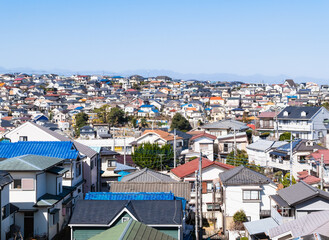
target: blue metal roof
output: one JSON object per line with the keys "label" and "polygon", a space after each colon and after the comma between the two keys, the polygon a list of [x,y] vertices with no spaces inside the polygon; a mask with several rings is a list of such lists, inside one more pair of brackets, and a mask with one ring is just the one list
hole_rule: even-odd
{"label": "blue metal roof", "polygon": [[116,173],[120,175],[120,177],[118,177],[118,182],[120,182],[123,177],[132,173],[124,171],[119,171],[121,172]]}
{"label": "blue metal roof", "polygon": [[17,142],[13,143],[9,142],[0,142],[0,158],[10,158],[24,155],[29,154],[44,156],[50,157],[54,157],[66,159],[76,159],[79,153],[74,146],[73,142],[67,141],[25,141],[21,142]]}
{"label": "blue metal roof", "polygon": [[[285,151],[289,152],[290,150],[290,143],[288,143],[286,144],[281,146],[277,148],[278,150]],[[297,139],[299,140],[294,140],[292,143],[292,149],[293,149],[300,143],[301,139]]]}
{"label": "blue metal roof", "polygon": [[91,192],[86,194],[85,199],[86,200],[174,200],[175,198],[174,194],[170,192]]}
{"label": "blue metal roof", "polygon": [[84,108],[81,106],[77,107],[76,106],[75,110],[82,110]]}
{"label": "blue metal roof", "polygon": [[143,104],[145,105],[140,106],[140,108],[153,108],[155,106],[153,105],[149,105]]}

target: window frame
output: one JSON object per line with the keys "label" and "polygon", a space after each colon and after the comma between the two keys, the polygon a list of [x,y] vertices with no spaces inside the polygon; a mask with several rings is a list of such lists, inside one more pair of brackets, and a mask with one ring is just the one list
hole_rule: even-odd
{"label": "window frame", "polygon": [[[243,189],[242,194],[242,200],[245,202],[257,202],[261,201],[260,190],[252,189]],[[257,192],[257,198],[254,198],[252,194],[253,193],[254,193]],[[249,197],[250,198],[246,197],[246,193],[248,193],[249,191]]]}

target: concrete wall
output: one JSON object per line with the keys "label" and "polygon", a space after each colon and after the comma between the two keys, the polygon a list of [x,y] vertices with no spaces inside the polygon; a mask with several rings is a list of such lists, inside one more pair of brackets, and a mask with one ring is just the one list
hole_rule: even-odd
{"label": "concrete wall", "polygon": [[36,175],[37,183],[36,182],[37,188],[37,198],[39,198],[46,193],[47,193],[47,175],[44,171],[43,173],[39,174]]}
{"label": "concrete wall", "polygon": [[12,174],[13,179],[30,178],[34,179],[34,190],[24,190],[24,191],[20,189],[12,189],[12,184],[10,187],[10,202],[15,203],[15,202],[20,203],[24,202],[26,208],[32,208],[32,207],[36,201],[36,174],[31,172],[10,172],[11,176]]}

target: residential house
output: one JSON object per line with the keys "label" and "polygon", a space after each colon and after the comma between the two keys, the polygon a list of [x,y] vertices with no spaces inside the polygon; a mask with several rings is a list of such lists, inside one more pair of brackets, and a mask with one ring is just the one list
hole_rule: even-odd
{"label": "residential house", "polygon": [[327,133],[327,129],[325,125],[324,126],[324,121],[329,119],[329,111],[323,107],[300,107],[290,106],[283,109],[277,116],[278,120],[278,129],[279,133],[287,132],[291,132],[295,137],[303,139],[323,141],[321,142],[325,144],[325,137]]}
{"label": "residential house", "polygon": [[311,186],[302,181],[289,187],[281,189],[275,194],[271,196],[271,217],[275,219],[279,224],[299,218],[307,215],[311,213],[320,211],[329,210],[329,193],[327,192]]}
{"label": "residential house", "polygon": [[65,159],[35,155],[24,155],[6,159],[0,162],[0,170],[6,170],[13,176],[13,184],[10,185],[9,196],[10,203],[14,204],[20,209],[15,213],[14,224],[18,226],[16,234],[21,235],[26,239],[32,237],[44,237],[51,239],[62,230],[69,218],[72,210],[71,200],[78,195],[74,195],[75,187],[63,186],[63,175],[70,170],[63,167]]}
{"label": "residential house", "polygon": [[312,141],[303,139],[299,139],[286,144],[276,148],[270,152],[271,161],[268,162],[268,166],[274,169],[278,169],[285,172],[290,171],[290,152],[292,148],[292,173],[295,178],[297,178],[297,173],[305,170],[308,171],[312,169],[312,164],[307,160],[307,156],[313,152],[318,150],[325,149],[325,148],[317,144]]}
{"label": "residential house", "polygon": [[203,125],[202,127],[201,125],[201,129],[205,130],[208,133],[214,135],[218,137],[221,136],[225,136],[229,134],[235,132],[233,131],[240,132],[244,132],[250,128],[247,125],[247,124],[237,121],[233,120],[223,120],[221,121],[215,122]]}
{"label": "residential house", "polygon": [[174,141],[176,138],[176,151],[179,152],[181,151],[184,144],[183,138],[179,136],[174,137],[174,134],[164,131],[157,129],[153,129],[155,130],[145,130],[140,137],[137,138],[134,145],[137,146],[141,145],[144,143],[152,143],[150,144],[156,143],[160,145],[161,146],[167,144],[174,145]]}
{"label": "residential house", "polygon": [[13,236],[11,234],[11,228],[14,226],[15,222],[15,214],[19,209],[18,207],[10,202],[9,193],[10,185],[13,181],[12,177],[11,176],[8,172],[4,171],[0,171],[0,205],[1,211],[0,228],[1,232],[0,233],[0,239],[8,239]]}
{"label": "residential house", "polygon": [[242,165],[219,174],[219,178],[221,193],[223,197],[221,203],[221,211],[223,216],[224,226],[224,232],[228,231],[233,231],[233,216],[237,211],[244,210],[249,221],[253,221],[270,216],[271,204],[270,196],[276,193],[276,186],[272,180],[265,176]]}
{"label": "residential house", "polygon": [[218,145],[218,158],[222,159],[226,159],[229,153],[231,153],[235,148],[237,149],[246,151],[249,142],[247,134],[244,132],[232,133],[223,136],[219,136],[217,137]]}
{"label": "residential house", "polygon": [[4,135],[12,141],[10,142],[27,141],[72,141],[79,152],[81,159],[83,163],[83,175],[85,180],[83,190],[84,194],[90,191],[94,191],[100,188],[98,179],[100,175],[100,163],[99,158],[97,152],[89,147],[82,144],[47,128],[39,125],[32,122],[27,122]]}
{"label": "residential house", "polygon": [[[222,216],[220,212],[219,203],[221,200],[222,196],[219,191],[219,182],[218,175],[223,172],[235,167],[233,166],[204,158],[202,158],[202,205],[203,217],[216,223],[214,225],[217,230],[222,226]],[[172,177],[180,181],[187,182],[191,185],[191,199],[189,203],[193,210],[195,207],[196,202],[195,181],[195,173],[199,168],[199,158],[198,158],[177,167],[171,170]]]}
{"label": "residential house", "polygon": [[[81,201],[78,201],[70,222],[71,232],[72,239],[79,240],[86,240],[95,235],[132,219],[147,225],[148,226],[156,229],[163,233],[167,234],[176,239],[183,239],[183,210],[182,201],[178,200],[96,200],[85,200]],[[86,211],[86,209],[90,209],[90,211]]]}
{"label": "residential house", "polygon": [[214,141],[217,139],[216,136],[206,133],[200,133],[202,134],[194,135],[190,140],[191,152],[186,153],[186,157],[192,157],[192,155],[197,157],[200,156],[200,153],[208,159],[212,161],[215,160],[214,151]]}
{"label": "residential house", "polygon": [[279,147],[287,144],[287,142],[283,141],[274,141],[259,139],[259,140],[253,143],[249,144],[246,148],[248,156],[248,160],[250,164],[251,163],[262,166],[267,168],[271,166],[272,157],[270,156],[270,152]]}

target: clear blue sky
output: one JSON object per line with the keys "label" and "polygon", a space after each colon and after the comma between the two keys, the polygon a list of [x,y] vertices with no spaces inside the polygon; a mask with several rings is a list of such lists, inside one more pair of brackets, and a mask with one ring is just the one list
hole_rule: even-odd
{"label": "clear blue sky", "polygon": [[131,1],[119,0],[39,0],[1,0],[0,5],[0,66],[9,69],[19,67],[50,70],[55,69],[109,71],[118,72],[127,70],[148,69],[163,69],[186,73],[230,73],[244,75],[258,74],[271,75],[286,74],[296,76],[306,76],[324,78],[329,78],[329,1],[293,0],[202,0],[198,1],[188,0],[154,0],[150,1],[138,0]]}

